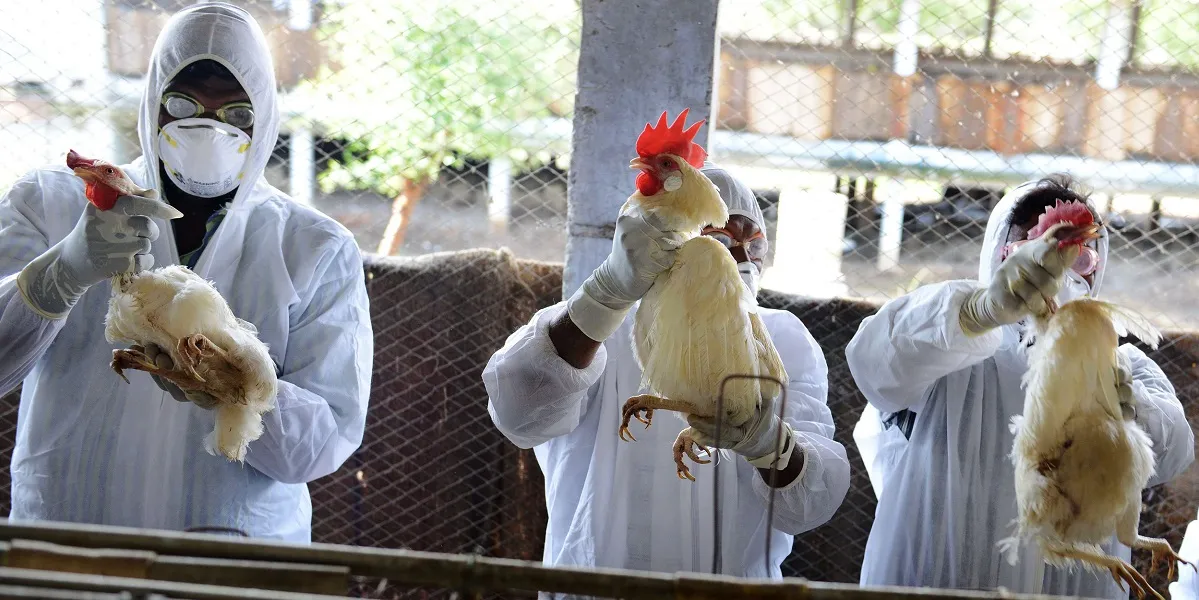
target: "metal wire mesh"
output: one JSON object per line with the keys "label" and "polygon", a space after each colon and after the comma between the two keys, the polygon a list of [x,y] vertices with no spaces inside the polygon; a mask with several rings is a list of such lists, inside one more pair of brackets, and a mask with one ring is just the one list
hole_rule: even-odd
{"label": "metal wire mesh", "polygon": [[[1199,76],[1199,5],[1192,2],[1100,0],[742,0],[721,3],[712,156],[759,192],[773,243],[764,280],[767,303],[796,311],[823,345],[830,365],[830,405],[854,466],[853,487],[833,522],[799,538],[784,573],[829,581],[855,582],[875,502],[850,434],[863,402],[844,366],[843,348],[870,305],[817,299],[848,297],[880,302],[932,281],[974,277],[988,211],[1011,185],[1056,171],[1071,171],[1092,188],[1113,234],[1105,297],[1141,311],[1165,329],[1188,330],[1199,324],[1195,270],[1199,232]],[[515,2],[241,0],[267,31],[277,65],[286,124],[266,176],[271,183],[347,225],[365,250],[412,256],[455,250],[505,247],[520,258],[560,261],[565,249],[566,185],[580,20],[576,1]],[[510,255],[468,254],[399,267],[369,266],[377,352],[372,406],[364,445],[341,472],[313,485],[315,536],[321,541],[538,559],[545,513],[538,467],[529,452],[518,452],[489,426],[479,374],[487,358],[533,309],[555,299],[561,273],[510,261]],[[67,147],[124,162],[138,155],[134,117],[151,46],[165,18],[188,1],[66,0],[39,4],[0,3],[0,187],[36,165],[60,163]],[[1142,527],[1177,544],[1199,498],[1199,482],[1191,477],[1153,492]],[[1156,356],[1184,396],[1196,388],[1189,338],[1172,337]],[[0,438],[11,444],[17,410],[11,402],[0,413]],[[401,593],[373,580],[356,586],[355,595],[385,597]]]}

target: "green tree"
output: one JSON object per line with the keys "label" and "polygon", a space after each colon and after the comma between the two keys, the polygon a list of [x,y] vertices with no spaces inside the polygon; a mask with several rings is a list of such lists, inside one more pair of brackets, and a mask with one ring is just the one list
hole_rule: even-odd
{"label": "green tree", "polygon": [[512,135],[513,126],[525,120],[570,114],[580,17],[575,2],[559,3],[556,11],[545,12],[546,3],[520,3],[504,0],[478,5],[440,0],[356,0],[344,4],[321,22],[332,64],[296,92],[298,111],[317,122],[324,132],[351,140],[344,159],[317,176],[322,189],[370,190],[395,199],[392,217],[378,252],[391,255],[400,248],[415,204],[444,166],[459,166],[467,158],[486,159],[506,153],[518,168],[551,158],[526,151]]}

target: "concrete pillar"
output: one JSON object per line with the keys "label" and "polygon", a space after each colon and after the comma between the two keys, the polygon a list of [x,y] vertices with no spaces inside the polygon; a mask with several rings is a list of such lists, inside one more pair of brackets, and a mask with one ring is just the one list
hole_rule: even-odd
{"label": "concrete pillar", "polygon": [[511,211],[511,184],[512,178],[511,171],[512,167],[511,160],[505,156],[495,156],[488,163],[488,189],[489,197],[488,212],[490,228],[493,233],[507,233]]}
{"label": "concrete pillar", "polygon": [[315,0],[288,0],[288,25],[290,29],[302,31],[311,28],[312,24],[312,5]]}
{"label": "concrete pillar", "polygon": [[1101,46],[1094,76],[1097,84],[1104,90],[1115,90],[1119,84],[1120,74],[1128,55],[1132,34],[1132,8],[1129,0],[1111,0],[1108,5],[1106,25],[1101,42]]}
{"label": "concrete pillar", "polygon": [[314,198],[314,187],[316,174],[314,156],[315,150],[312,131],[305,127],[297,127],[291,131],[290,138],[289,182],[290,194],[293,200],[304,205],[311,206]]}
{"label": "concrete pillar", "polygon": [[[582,30],[578,70],[568,201],[568,232],[563,290],[568,297],[609,253],[619,208],[633,192],[635,175],[627,165],[635,155],[635,142],[646,123],[656,122],[662,110],[668,110],[672,119],[684,108],[690,108],[689,122],[710,117],[717,44],[716,25],[718,0],[631,0],[624,2],[582,0]],[[706,148],[710,123],[701,129],[695,141]]]}
{"label": "concrete pillar", "polygon": [[876,268],[880,271],[886,271],[899,266],[903,233],[903,220],[905,207],[903,193],[903,186],[895,181],[891,181],[886,185],[880,186],[878,191],[882,198],[881,206],[882,212],[878,242],[878,253],[876,261]]}
{"label": "concrete pillar", "polygon": [[848,198],[845,194],[824,190],[787,187],[780,190],[778,213],[777,234],[771,242],[774,247],[774,262],[763,276],[762,287],[783,292],[818,298],[841,297],[847,294],[841,268],[844,232]]}
{"label": "concrete pillar", "polygon": [[918,64],[918,48],[916,42],[916,37],[919,32],[919,19],[921,7],[921,0],[903,0],[900,9],[900,14],[898,26],[899,39],[895,46],[893,58],[893,72],[902,77],[908,77],[915,74]]}

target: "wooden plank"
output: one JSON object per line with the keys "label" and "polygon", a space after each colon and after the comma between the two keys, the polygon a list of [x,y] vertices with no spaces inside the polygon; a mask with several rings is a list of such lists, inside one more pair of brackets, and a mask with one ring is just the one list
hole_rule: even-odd
{"label": "wooden plank", "polygon": [[839,71],[834,81],[835,99],[832,104],[832,135],[839,139],[862,140],[886,140],[890,137],[894,119],[890,81],[891,73],[886,71]]}
{"label": "wooden plank", "polygon": [[8,543],[3,556],[3,565],[12,568],[30,569],[87,574],[140,578],[144,578],[156,556],[155,552],[114,549],[88,549],[61,545],[44,542],[18,539]]}
{"label": "wooden plank", "polygon": [[923,85],[923,76],[918,73],[907,77],[892,74],[889,80],[891,118],[888,137],[894,139],[907,139],[912,128],[912,122],[913,114],[912,109],[913,97],[917,95],[915,91]]}
{"label": "wooden plank", "polygon": [[1020,134],[1019,152],[1056,151],[1060,137],[1064,115],[1065,100],[1060,96],[1060,86],[1028,85],[1020,88],[1019,101],[1019,109],[1023,116]]}
{"label": "wooden plank", "polygon": [[1128,87],[1125,96],[1127,111],[1125,117],[1125,149],[1128,154],[1134,156],[1149,157],[1153,155],[1154,148],[1155,130],[1166,107],[1167,96],[1160,89],[1148,87]]}
{"label": "wooden plank", "polygon": [[1087,87],[1088,105],[1085,140],[1083,146],[1083,154],[1090,157],[1112,160],[1122,160],[1125,156],[1125,145],[1124,126],[1125,122],[1124,89],[1104,90],[1095,83],[1089,83]]}
{"label": "wooden plank", "polygon": [[1018,152],[1022,136],[1023,114],[1019,107],[1018,88],[1008,81],[976,83],[971,87],[986,106],[984,111],[986,126],[986,147],[998,153],[1010,155]]}
{"label": "wooden plank", "polygon": [[717,119],[719,128],[729,130],[743,130],[748,125],[748,100],[747,96],[748,80],[748,63],[730,52],[721,52],[720,57],[720,66],[718,95],[720,108],[717,112]]}
{"label": "wooden plank", "polygon": [[344,591],[337,596],[300,593],[234,587],[183,583],[148,579],[128,578],[70,573],[57,573],[34,570],[0,568],[0,584],[28,587],[36,587],[51,590],[70,590],[106,593],[125,593],[125,598],[134,597],[149,600],[172,598],[186,598],[192,600],[331,600],[345,597]]}
{"label": "wooden plank", "polygon": [[795,65],[783,66],[772,63],[753,66],[749,72],[747,98],[749,128],[758,133],[778,135],[791,135],[800,139],[815,140],[827,139],[832,133],[832,91],[831,80],[835,76],[832,67],[816,68],[805,65]]}
{"label": "wooden plank", "polygon": [[1180,95],[1180,101],[1182,108],[1183,139],[1184,141],[1182,161],[1189,162],[1199,158],[1199,93],[1191,90]]}
{"label": "wooden plank", "polygon": [[203,584],[333,595],[344,595],[349,587],[350,569],[343,566],[204,558],[193,557],[159,556],[149,570],[146,578],[192,584]]}

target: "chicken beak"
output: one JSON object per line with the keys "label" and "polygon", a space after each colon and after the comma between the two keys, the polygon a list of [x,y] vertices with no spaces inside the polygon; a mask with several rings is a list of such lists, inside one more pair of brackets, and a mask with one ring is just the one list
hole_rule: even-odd
{"label": "chicken beak", "polygon": [[1089,241],[1098,239],[1102,237],[1102,226],[1097,223],[1092,223],[1080,229],[1079,237],[1085,241]]}
{"label": "chicken beak", "polygon": [[630,162],[630,169],[645,171],[649,170],[649,166],[639,157],[635,157]]}
{"label": "chicken beak", "polygon": [[87,182],[94,183],[100,183],[100,179],[89,167],[76,167],[72,170],[74,174],[81,179]]}

